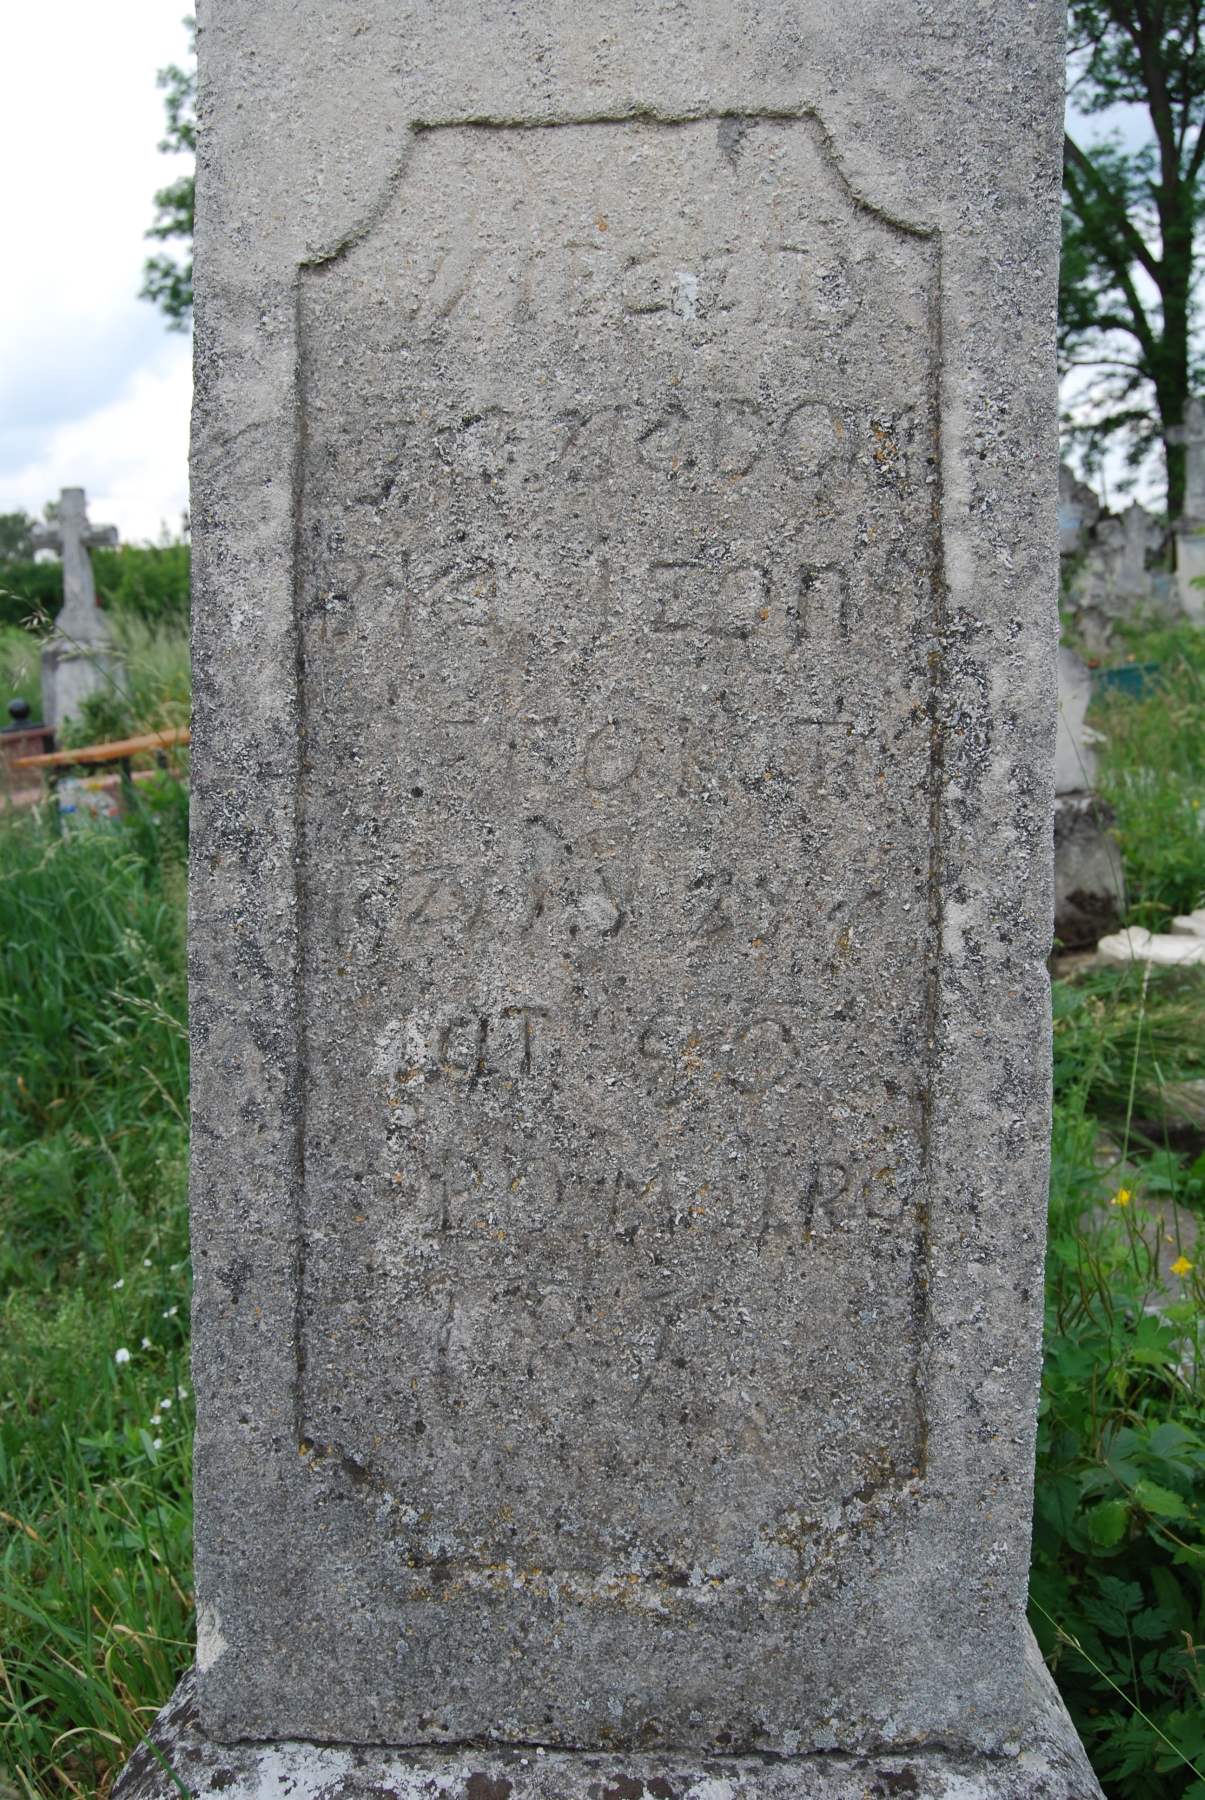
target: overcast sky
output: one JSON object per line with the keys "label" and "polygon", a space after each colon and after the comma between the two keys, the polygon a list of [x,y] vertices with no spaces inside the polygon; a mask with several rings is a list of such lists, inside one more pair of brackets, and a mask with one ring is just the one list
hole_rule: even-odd
{"label": "overcast sky", "polygon": [[177,532],[187,501],[187,441],[190,394],[190,338],[167,330],[158,310],[136,298],[144,259],[154,248],[142,236],[153,217],[152,192],[188,169],[188,160],[156,153],[164,129],[163,96],[154,84],[157,68],[186,57],[185,0],[115,0],[105,7],[79,0],[47,0],[46,5],[10,5],[0,35],[0,238],[5,250],[0,295],[0,512],[22,507],[37,513],[64,485],[84,485],[94,521],[118,524],[124,539],[156,538],[163,524]]}

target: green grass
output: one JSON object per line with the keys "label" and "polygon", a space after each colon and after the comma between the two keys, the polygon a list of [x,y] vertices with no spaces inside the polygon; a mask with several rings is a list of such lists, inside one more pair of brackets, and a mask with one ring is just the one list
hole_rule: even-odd
{"label": "green grass", "polygon": [[[86,700],[79,716],[68,721],[58,734],[62,747],[78,747],[188,723],[190,707],[189,647],[187,625],[173,615],[149,620],[132,611],[117,609],[109,617],[122,669],[121,682],[110,682]],[[28,701],[34,720],[42,717],[40,655],[43,632],[0,623],[0,723],[7,723],[7,702],[18,695]]]}
{"label": "green grass", "polygon": [[19,697],[28,701],[32,719],[41,719],[40,641],[30,632],[13,626],[0,625],[0,725],[9,723],[7,708],[10,700]]}
{"label": "green grass", "polygon": [[31,1794],[103,1793],[191,1655],[190,1484],[185,988],[183,914],[186,795],[165,777],[123,826],[87,826],[59,836],[57,820],[28,815],[0,829],[0,1782]]}
{"label": "green grass", "polygon": [[186,630],[175,624],[149,624],[135,615],[117,612],[112,619],[115,641],[124,673],[120,684],[110,683],[85,699],[78,716],[68,721],[58,736],[63,748],[115,740],[188,723],[190,712],[189,644]]}
{"label": "green grass", "polygon": [[[1205,1238],[1199,1262],[1194,1229],[1205,1207],[1205,1140],[1200,1103],[1184,1084],[1205,1081],[1205,971],[1136,970],[1083,970],[1054,984],[1055,1086],[1043,1385],[1040,1407],[1030,1618],[1109,1800],[1205,1800]],[[1119,696],[1094,707],[1089,720],[1107,735],[1100,753],[1100,787],[1116,809],[1129,898],[1128,921],[1160,929],[1205,898],[1205,634],[1185,627],[1129,633],[1118,655],[1161,664],[1158,690],[1140,701]],[[1182,1280],[1165,1273],[1173,1256],[1181,1259]]]}
{"label": "green grass", "polygon": [[1120,696],[1094,705],[1089,722],[1106,734],[1098,753],[1100,792],[1116,808],[1130,904],[1130,921],[1159,931],[1177,913],[1189,912],[1205,893],[1205,634],[1186,624],[1173,629],[1128,632],[1122,641],[1135,661],[1160,663],[1158,688],[1140,702]]}

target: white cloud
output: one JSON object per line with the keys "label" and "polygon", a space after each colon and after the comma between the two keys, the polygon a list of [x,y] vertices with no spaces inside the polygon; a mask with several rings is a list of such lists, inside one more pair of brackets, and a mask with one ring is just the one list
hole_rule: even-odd
{"label": "white cloud", "polygon": [[185,160],[156,153],[165,122],[155,70],[186,55],[186,35],[180,21],[188,0],[119,0],[104,9],[80,0],[59,0],[55,7],[10,8],[5,17],[0,65],[0,241],[5,247],[6,279],[0,286],[0,512],[21,505],[35,511],[63,485],[87,486],[93,517],[118,524],[124,538],[156,535],[163,518],[175,529],[187,497],[188,346],[138,294],[143,261],[153,248],[142,236],[153,214],[153,192],[187,170]]}
{"label": "white cloud", "polygon": [[18,506],[40,513],[43,501],[68,485],[85,486],[92,521],[118,524],[123,542],[157,538],[164,523],[176,534],[188,504],[187,478],[188,416],[191,397],[190,344],[177,338],[170,353],[149,359],[132,373],[120,398],[78,419],[69,419],[44,434],[36,454],[13,476],[0,479],[1,511]]}

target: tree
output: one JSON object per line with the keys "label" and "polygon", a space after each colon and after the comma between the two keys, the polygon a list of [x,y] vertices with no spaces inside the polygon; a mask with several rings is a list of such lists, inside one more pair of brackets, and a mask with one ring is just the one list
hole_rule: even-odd
{"label": "tree", "polygon": [[[181,238],[188,246],[187,260],[181,261],[163,252],[147,259],[140,296],[158,305],[168,319],[170,329],[186,330],[191,316],[193,293],[193,262],[191,252],[194,226],[195,176],[190,172],[155,193],[156,218],[145,236],[164,242]],[[156,85],[166,91],[165,108],[168,130],[157,148],[165,154],[196,154],[196,129],[195,19],[191,16],[183,20],[189,31],[190,66],[186,69],[172,63],[157,73]]]}
{"label": "tree", "polygon": [[34,555],[33,533],[34,521],[24,510],[0,514],[0,563],[32,560]]}
{"label": "tree", "polygon": [[1116,133],[1104,143],[1084,149],[1069,134],[1065,140],[1063,245],[1059,315],[1062,370],[1089,367],[1095,374],[1070,424],[1092,467],[1109,440],[1120,436],[1135,467],[1161,439],[1166,463],[1168,518],[1178,518],[1184,503],[1185,451],[1177,439],[1187,401],[1203,375],[1200,349],[1194,337],[1198,226],[1202,215],[1202,159],[1205,154],[1205,0],[1069,0],[1069,92],[1079,112],[1095,115],[1121,103],[1145,108],[1154,136],[1135,150],[1126,149]]}

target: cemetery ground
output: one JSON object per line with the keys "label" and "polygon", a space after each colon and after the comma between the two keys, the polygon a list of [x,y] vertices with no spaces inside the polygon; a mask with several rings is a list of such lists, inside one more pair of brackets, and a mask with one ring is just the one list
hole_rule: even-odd
{"label": "cemetery ground", "polygon": [[[120,822],[62,831],[44,809],[0,820],[0,1799],[102,1795],[192,1655],[184,907],[187,793],[163,776]],[[1205,1240],[1197,1260],[1197,1223],[1205,1207],[1205,971],[1102,970],[1080,962],[1055,980],[1055,1105],[1044,1387],[1039,1434],[1031,1620],[1109,1796],[1205,1798]],[[1129,653],[1161,667],[1156,689],[1098,706],[1103,793],[1117,810],[1133,922],[1157,928],[1205,897],[1205,633],[1131,633]],[[187,717],[186,652],[181,634],[114,613],[131,663],[133,699],[80,723],[83,734],[116,736]],[[0,637],[0,676],[36,703],[36,661],[22,632]]]}

